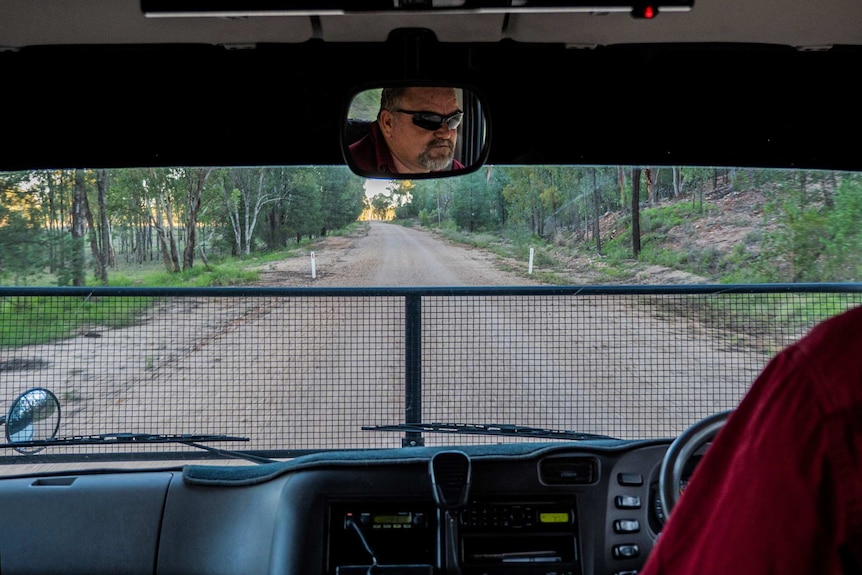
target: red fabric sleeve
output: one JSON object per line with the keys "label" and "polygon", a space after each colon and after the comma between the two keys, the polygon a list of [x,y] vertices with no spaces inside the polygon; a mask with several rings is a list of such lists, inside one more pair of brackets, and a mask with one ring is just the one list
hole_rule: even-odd
{"label": "red fabric sleeve", "polygon": [[862,308],[857,308],[818,325],[810,334],[775,357],[762,372],[716,438],[687,485],[641,575],[712,574],[720,575],[805,574],[840,574],[849,555],[860,561],[862,542]]}

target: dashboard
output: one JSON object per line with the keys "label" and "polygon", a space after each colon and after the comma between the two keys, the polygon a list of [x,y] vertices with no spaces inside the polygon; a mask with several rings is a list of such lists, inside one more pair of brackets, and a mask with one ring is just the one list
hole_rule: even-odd
{"label": "dashboard", "polygon": [[253,574],[308,574],[347,575],[372,573],[493,575],[633,575],[641,568],[661,528],[657,498],[659,472],[669,441],[600,440],[572,443],[470,446],[450,449],[426,447],[317,453],[278,463],[234,466],[190,465],[180,469],[140,472],[92,472],[59,476],[17,477],[0,479],[0,504],[6,520],[0,523],[0,567],[4,573]]}

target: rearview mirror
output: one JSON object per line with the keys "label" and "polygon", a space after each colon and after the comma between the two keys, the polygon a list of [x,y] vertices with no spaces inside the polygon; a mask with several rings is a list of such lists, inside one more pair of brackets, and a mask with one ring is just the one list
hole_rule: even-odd
{"label": "rearview mirror", "polygon": [[343,152],[348,165],[358,175],[372,178],[405,179],[438,178],[469,173],[478,169],[487,158],[489,138],[489,124],[482,99],[473,91],[456,86],[415,84],[369,88],[354,95],[348,106],[341,137]]}

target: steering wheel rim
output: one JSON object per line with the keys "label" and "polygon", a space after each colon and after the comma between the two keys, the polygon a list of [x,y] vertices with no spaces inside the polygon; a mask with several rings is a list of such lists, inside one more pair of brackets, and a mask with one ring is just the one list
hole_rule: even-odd
{"label": "steering wheel rim", "polygon": [[659,477],[659,500],[666,523],[673,508],[679,500],[682,475],[686,465],[693,455],[705,444],[711,441],[724,425],[732,410],[727,410],[709,416],[697,422],[688,428],[671,443],[662,460]]}

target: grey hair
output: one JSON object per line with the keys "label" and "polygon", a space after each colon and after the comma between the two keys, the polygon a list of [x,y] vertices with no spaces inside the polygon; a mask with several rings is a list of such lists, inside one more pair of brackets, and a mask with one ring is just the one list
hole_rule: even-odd
{"label": "grey hair", "polygon": [[380,104],[380,111],[384,110],[393,111],[400,108],[407,87],[392,87],[390,88],[384,88],[381,93]]}

